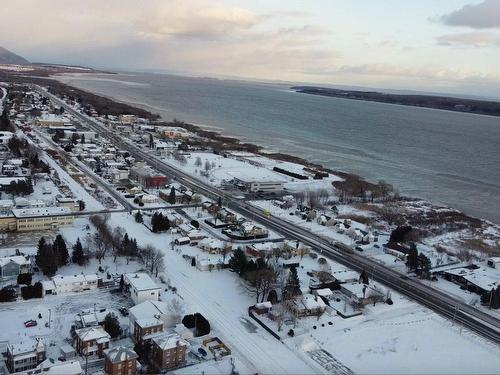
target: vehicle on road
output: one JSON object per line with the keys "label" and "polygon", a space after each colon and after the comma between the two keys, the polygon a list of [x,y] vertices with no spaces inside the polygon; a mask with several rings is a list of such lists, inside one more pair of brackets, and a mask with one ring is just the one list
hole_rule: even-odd
{"label": "vehicle on road", "polygon": [[37,326],[37,321],[35,320],[29,320],[24,322],[25,327],[32,327]]}

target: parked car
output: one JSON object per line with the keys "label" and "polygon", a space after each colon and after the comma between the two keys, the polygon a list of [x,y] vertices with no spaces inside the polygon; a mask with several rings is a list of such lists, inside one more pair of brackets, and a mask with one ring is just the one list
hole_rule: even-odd
{"label": "parked car", "polygon": [[24,322],[25,327],[32,327],[37,326],[37,321],[35,320],[29,320]]}
{"label": "parked car", "polygon": [[360,252],[363,252],[363,248],[359,247],[361,246],[356,246],[355,249],[356,250]]}

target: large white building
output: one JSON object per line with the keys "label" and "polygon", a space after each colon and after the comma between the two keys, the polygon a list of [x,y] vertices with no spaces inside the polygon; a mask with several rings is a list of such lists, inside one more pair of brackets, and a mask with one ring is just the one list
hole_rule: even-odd
{"label": "large white building", "polygon": [[159,301],[160,289],[147,273],[131,273],[124,275],[124,283],[125,287],[134,303],[137,304],[146,301],[150,300]]}
{"label": "large white building", "polygon": [[274,173],[263,168],[258,169],[251,169],[252,173],[249,173],[241,171],[232,171],[227,173],[232,176],[237,183],[243,187],[246,191],[251,192],[265,193],[272,192],[278,192],[283,190],[285,180]]}
{"label": "large white building", "polygon": [[40,208],[13,209],[11,214],[16,218],[17,226],[17,231],[28,231],[52,229],[56,229],[62,226],[71,226],[75,217],[71,215],[72,211],[66,207],[44,207]]}

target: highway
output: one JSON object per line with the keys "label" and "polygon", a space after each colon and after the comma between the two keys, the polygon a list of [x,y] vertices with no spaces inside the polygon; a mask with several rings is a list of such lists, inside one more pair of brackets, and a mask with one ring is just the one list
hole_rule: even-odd
{"label": "highway", "polygon": [[447,294],[418,281],[408,278],[398,272],[361,255],[344,250],[347,245],[329,241],[301,227],[272,216],[268,217],[259,209],[248,204],[244,201],[236,199],[230,195],[191,176],[165,163],[115,134],[94,119],[81,114],[56,97],[38,87],[34,88],[51,98],[88,126],[111,140],[119,147],[127,151],[137,159],[146,161],[164,174],[175,177],[177,181],[189,188],[215,200],[222,197],[224,203],[227,207],[244,216],[251,218],[255,221],[288,238],[299,240],[312,247],[323,255],[358,272],[366,270],[371,278],[433,310],[437,313],[478,334],[500,345],[500,320]]}

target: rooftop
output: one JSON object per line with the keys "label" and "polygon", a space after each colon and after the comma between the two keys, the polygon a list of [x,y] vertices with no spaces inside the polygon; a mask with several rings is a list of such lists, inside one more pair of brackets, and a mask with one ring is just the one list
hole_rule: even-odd
{"label": "rooftop", "polygon": [[32,217],[52,216],[61,215],[66,215],[71,214],[71,210],[66,207],[44,207],[40,208],[15,209],[12,210],[13,215],[17,218]]}
{"label": "rooftop", "polygon": [[128,348],[124,346],[119,346],[117,347],[105,350],[105,354],[108,360],[112,362],[113,363],[118,363],[122,362],[126,360],[133,359],[137,358],[138,356],[134,350],[130,348]]}
{"label": "rooftop", "polygon": [[147,273],[130,273],[125,275],[125,281],[129,283],[132,287],[138,291],[155,290],[160,289]]}

